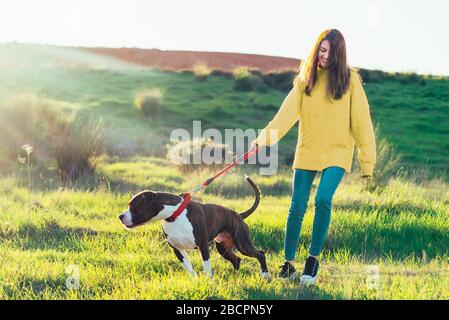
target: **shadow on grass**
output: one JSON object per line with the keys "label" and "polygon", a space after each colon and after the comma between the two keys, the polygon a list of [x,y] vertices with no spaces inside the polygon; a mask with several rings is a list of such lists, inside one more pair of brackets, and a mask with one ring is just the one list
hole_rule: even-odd
{"label": "shadow on grass", "polygon": [[[331,223],[331,227],[328,233],[324,247],[323,252],[332,254],[337,251],[348,250],[351,255],[355,255],[360,259],[368,261],[382,257],[388,256],[397,261],[403,261],[413,257],[419,260],[425,255],[426,259],[432,259],[438,256],[449,256],[449,233],[446,228],[424,224],[396,224],[395,217],[383,212],[380,216],[382,220],[368,223],[355,227],[351,227],[337,221]],[[257,248],[278,253],[283,252],[285,235],[285,227],[268,226],[261,224],[250,225],[251,236]],[[311,236],[310,232],[305,233],[303,228],[300,240],[300,246],[310,246]]]}
{"label": "shadow on grass", "polygon": [[[339,294],[335,295],[331,294],[317,286],[306,287],[299,285],[299,279],[293,287],[279,291],[274,288],[258,288],[252,287],[248,288],[244,288],[243,291],[248,294],[248,299],[253,300],[327,300],[344,299],[344,297]],[[283,280],[274,280],[277,281],[285,281]]]}
{"label": "shadow on grass", "polygon": [[41,225],[27,224],[22,224],[17,230],[13,239],[13,244],[17,247],[24,250],[55,250],[69,252],[80,252],[86,249],[81,238],[97,236],[99,232],[88,228],[74,228],[61,226],[56,221],[48,221]]}
{"label": "shadow on grass", "polygon": [[[16,248],[21,250],[40,251],[53,250],[61,252],[72,252],[76,253],[85,252],[91,252],[109,250],[113,252],[118,252],[122,246],[126,246],[126,241],[134,239],[147,239],[148,237],[155,238],[162,243],[165,239],[164,234],[158,230],[144,230],[138,234],[130,235],[125,230],[121,231],[99,231],[89,228],[64,226],[54,220],[50,219],[40,224],[24,223],[19,226],[16,230],[12,229],[7,232],[0,232],[0,244],[3,242]],[[117,262],[105,261],[105,256],[97,257],[92,257],[91,264],[110,264]],[[133,254],[138,252],[139,248],[134,248],[126,253]],[[147,248],[146,241],[143,241],[143,249]]]}
{"label": "shadow on grass", "polygon": [[31,275],[24,275],[14,281],[14,285],[8,284],[3,285],[3,291],[6,297],[10,299],[18,300],[27,299],[45,299],[44,293],[48,295],[52,291],[52,295],[57,294],[58,296],[63,292],[68,290],[66,284],[67,274],[60,274],[57,278],[53,278],[49,276],[43,277],[34,277]]}
{"label": "shadow on grass", "polygon": [[419,216],[423,215],[436,216],[441,213],[429,205],[418,205],[405,202],[380,204],[380,205],[367,202],[363,202],[359,200],[351,200],[350,202],[334,203],[332,205],[333,210],[338,209],[344,211],[351,211],[361,213],[372,214],[377,211],[387,215],[397,215],[404,212]]}
{"label": "shadow on grass", "polygon": [[[168,190],[174,188],[163,183],[149,183],[143,186],[138,184],[122,180],[118,178],[108,177],[101,173],[94,173],[90,172],[85,174],[76,181],[60,181],[59,177],[55,174],[48,175],[44,181],[39,180],[42,177],[32,177],[31,185],[33,186],[33,190],[43,192],[51,192],[58,191],[62,189],[69,189],[74,191],[89,192],[100,190],[107,190],[120,193],[135,193],[146,189],[158,191],[174,192],[182,192],[187,190]],[[176,176],[167,176],[164,181],[180,185],[184,181],[183,178]],[[24,177],[18,177],[18,186],[27,186],[27,182]]]}

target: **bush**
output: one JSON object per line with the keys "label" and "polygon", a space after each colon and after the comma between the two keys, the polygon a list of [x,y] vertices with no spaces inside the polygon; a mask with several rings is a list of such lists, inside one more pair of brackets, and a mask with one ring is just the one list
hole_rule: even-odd
{"label": "bush", "polygon": [[260,70],[256,69],[250,69],[247,67],[239,67],[234,69],[233,73],[234,83],[234,89],[238,91],[250,91],[255,90],[259,92],[263,93],[268,91],[268,86],[264,79],[264,76]]}
{"label": "bush", "polygon": [[0,111],[1,118],[8,126],[0,126],[0,136],[9,138],[0,140],[0,149],[2,153],[7,154],[9,159],[14,159],[22,152],[21,147],[25,144],[30,144],[33,148],[31,160],[36,169],[44,170],[55,162],[59,173],[62,180],[75,180],[88,170],[94,171],[94,158],[102,152],[103,138],[99,124],[88,118],[66,110],[67,103],[44,98],[32,93],[23,93],[12,96]]}
{"label": "bush", "polygon": [[426,86],[426,81],[424,77],[413,72],[406,73],[402,73],[396,72],[394,76],[392,77],[395,81],[405,85],[412,84],[417,84],[422,86]]}
{"label": "bush", "polygon": [[206,65],[202,63],[197,63],[193,68],[193,73],[195,77],[198,81],[202,82],[206,81],[208,77],[211,73],[212,71]]}
{"label": "bush", "polygon": [[229,79],[233,78],[233,73],[228,71],[217,69],[215,69],[211,71],[211,75],[219,76],[223,77],[227,79]]}
{"label": "bush", "polygon": [[213,75],[221,76],[225,78],[234,78],[234,89],[238,91],[248,91],[255,90],[261,93],[266,93],[271,88],[285,92],[291,91],[293,81],[297,73],[293,71],[285,71],[275,72],[275,71],[264,74],[259,69],[250,69],[247,67],[237,67],[232,73],[225,71],[215,69],[210,73]]}
{"label": "bush", "polygon": [[[233,160],[233,153],[229,151],[227,145],[215,143],[212,139],[206,139],[203,138],[180,142],[176,141],[166,145],[167,153],[167,159],[178,167],[181,172],[186,173],[204,169],[209,169],[222,168],[227,157]],[[202,161],[198,165],[193,163],[194,156],[202,159],[201,155],[206,147],[211,148],[212,152],[209,153],[215,157],[217,151],[219,156],[218,163],[205,163]]]}
{"label": "bush", "polygon": [[87,173],[93,173],[95,170],[95,159],[103,152],[104,144],[104,137],[101,122],[94,120],[88,116],[77,114],[73,120],[62,120],[49,127],[48,137],[51,147],[51,152],[57,163],[58,171],[60,178],[64,181],[72,181],[77,179]]}
{"label": "bush", "polygon": [[407,76],[403,75],[399,75],[397,78],[401,84],[402,84],[406,85],[410,83],[410,79]]}
{"label": "bush", "polygon": [[252,83],[253,75],[250,71],[248,67],[239,67],[235,69],[234,69],[233,73],[234,81],[234,89],[238,91],[251,91],[253,88]]}
{"label": "bush", "polygon": [[414,83],[419,83],[419,82],[422,77],[417,74],[414,72],[410,73],[406,73],[405,75],[409,80],[409,82]]}
{"label": "bush", "polygon": [[265,84],[274,89],[280,90],[284,92],[289,92],[292,88],[293,81],[295,77],[296,73],[293,71],[286,71],[284,72],[271,72],[264,75],[263,76],[263,80]]}
{"label": "bush", "polygon": [[158,88],[153,88],[151,89],[145,89],[136,93],[134,102],[137,110],[141,112],[150,119],[152,119],[156,117],[160,111],[162,103],[163,91]]}
{"label": "bush", "polygon": [[378,83],[386,80],[390,78],[389,74],[383,71],[379,70],[371,70],[360,68],[359,73],[364,83]]}

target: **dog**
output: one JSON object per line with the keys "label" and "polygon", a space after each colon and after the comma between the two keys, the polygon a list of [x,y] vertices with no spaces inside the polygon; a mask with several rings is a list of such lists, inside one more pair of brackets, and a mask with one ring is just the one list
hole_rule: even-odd
{"label": "dog", "polygon": [[[209,243],[214,241],[218,252],[227,260],[231,262],[235,270],[239,270],[241,259],[233,252],[237,250],[244,255],[255,258],[260,262],[260,274],[262,278],[269,279],[270,275],[267,266],[264,251],[258,249],[252,244],[248,225],[243,221],[258,208],[260,200],[260,191],[256,184],[246,175],[246,180],[252,187],[255,193],[255,200],[251,208],[239,214],[235,211],[216,204],[204,204],[191,200],[183,210],[181,206],[184,200],[182,196],[164,192],[158,192],[146,190],[135,195],[129,202],[129,208],[119,216],[120,221],[128,228],[134,228],[150,222],[161,221],[166,240],[185,269],[192,276],[196,275],[186,251],[190,249],[199,249],[202,257],[204,272],[206,276],[213,277],[212,269],[210,261]],[[175,211],[180,214],[174,220],[172,216]]]}

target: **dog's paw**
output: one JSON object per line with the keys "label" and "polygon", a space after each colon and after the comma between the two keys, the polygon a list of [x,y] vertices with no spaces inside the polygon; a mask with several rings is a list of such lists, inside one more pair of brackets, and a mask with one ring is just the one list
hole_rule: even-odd
{"label": "dog's paw", "polygon": [[302,275],[300,279],[300,285],[307,287],[310,287],[315,285],[317,278],[318,277],[313,277],[306,275]]}
{"label": "dog's paw", "polygon": [[271,280],[271,276],[269,272],[262,272],[261,270],[260,275],[260,277],[263,279],[267,280]]}

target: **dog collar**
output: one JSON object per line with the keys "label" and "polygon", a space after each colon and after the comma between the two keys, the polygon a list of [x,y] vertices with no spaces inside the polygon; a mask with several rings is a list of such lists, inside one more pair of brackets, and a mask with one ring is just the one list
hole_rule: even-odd
{"label": "dog collar", "polygon": [[191,197],[190,193],[182,193],[181,196],[183,199],[183,200],[181,204],[173,213],[169,218],[165,219],[165,221],[169,222],[173,222],[183,211],[187,206],[189,203],[191,199]]}

